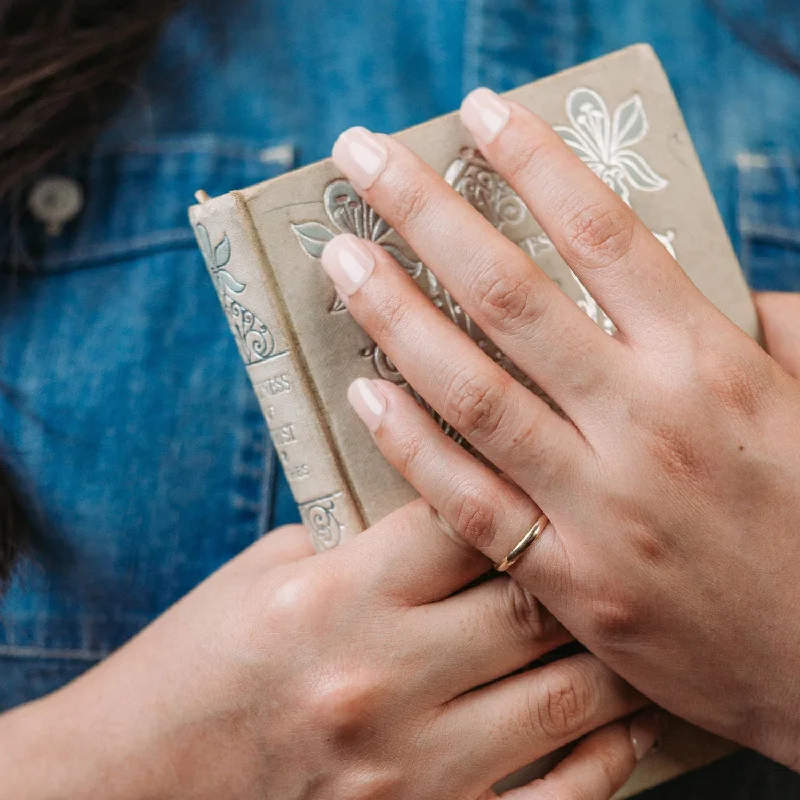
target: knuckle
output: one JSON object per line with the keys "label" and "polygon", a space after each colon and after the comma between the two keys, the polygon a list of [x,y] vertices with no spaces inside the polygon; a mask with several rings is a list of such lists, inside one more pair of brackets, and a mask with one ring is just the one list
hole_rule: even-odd
{"label": "knuckle", "polygon": [[387,293],[378,299],[376,298],[370,314],[365,322],[365,326],[374,339],[383,346],[394,342],[401,338],[404,328],[409,307],[402,297],[391,293]]}
{"label": "knuckle", "polygon": [[594,630],[608,643],[628,640],[641,626],[642,622],[637,603],[631,598],[618,598],[612,599],[608,598],[595,601],[592,606],[590,616]]}
{"label": "knuckle", "polygon": [[[598,694],[597,688],[589,670],[572,664],[561,663],[554,668],[543,686],[534,684],[533,697],[530,702],[532,732],[539,737],[544,736],[547,741],[555,743],[572,740],[582,732],[596,707]],[[585,665],[586,661],[582,659],[581,664]]]}
{"label": "knuckle", "polygon": [[397,438],[394,447],[395,455],[394,459],[397,470],[405,477],[417,475],[424,470],[424,463],[430,447],[429,442],[416,431],[407,430],[397,434]]}
{"label": "knuckle", "polygon": [[[641,524],[634,524],[629,526],[629,543],[632,552],[638,556],[641,562],[651,565],[663,563],[672,555],[663,536],[652,526]],[[626,609],[630,611],[634,609]]]}
{"label": "knuckle", "polygon": [[506,389],[506,379],[488,378],[472,369],[460,369],[450,380],[445,393],[445,416],[458,431],[467,439],[477,436],[484,440],[492,439],[504,425]]}
{"label": "knuckle", "polygon": [[635,229],[635,218],[633,213],[627,206],[607,203],[596,203],[586,206],[582,200],[577,200],[578,209],[567,213],[563,228],[565,238],[569,248],[583,266],[602,267],[610,266],[620,261],[631,248]]}
{"label": "knuckle", "polygon": [[548,169],[548,165],[552,163],[551,155],[548,151],[552,146],[548,140],[550,132],[545,130],[537,135],[527,136],[515,142],[514,147],[504,154],[504,171],[514,179],[510,182],[520,185],[528,185],[539,178],[543,170]]}
{"label": "knuckle", "polygon": [[[469,552],[474,554],[476,548],[467,541],[465,537],[450,524],[443,514],[439,513],[434,507],[427,505],[429,517],[426,521],[426,527],[448,538],[460,547]],[[456,507],[456,515],[459,509]]]}
{"label": "knuckle", "polygon": [[457,486],[452,495],[452,517],[456,524],[456,531],[466,542],[481,552],[486,552],[492,545],[497,535],[496,512],[492,506],[487,500],[487,492],[474,484],[463,482]]}
{"label": "knuckle", "polygon": [[512,332],[521,328],[535,329],[546,316],[548,304],[547,296],[529,275],[511,273],[501,265],[486,265],[475,283],[477,315],[491,326],[502,332]]}
{"label": "knuckle", "polygon": [[412,228],[420,216],[425,212],[429,205],[430,194],[425,186],[414,180],[404,180],[402,184],[392,193],[393,203],[391,214],[391,222],[394,228],[402,232]]}
{"label": "knuckle", "polygon": [[325,619],[326,609],[323,595],[332,588],[325,579],[314,580],[315,570],[289,570],[283,567],[276,567],[264,579],[252,581],[244,593],[240,609],[235,618],[240,640],[250,649],[257,652],[268,651],[274,646],[275,641],[280,641],[299,629],[303,629],[316,620]]}
{"label": "knuckle", "polygon": [[527,590],[509,577],[506,581],[506,602],[507,615],[512,622],[513,628],[521,637],[523,641],[534,642],[539,642],[549,639],[558,628],[557,622],[532,593]]}
{"label": "knuckle", "polygon": [[731,352],[722,357],[717,352],[714,357],[716,363],[707,372],[706,382],[713,396],[724,410],[740,417],[751,418],[757,415],[763,406],[772,382],[771,376],[759,361],[750,355]]}
{"label": "knuckle", "polygon": [[313,722],[339,745],[353,744],[368,735],[375,722],[380,682],[359,671],[338,667],[333,671],[322,671],[313,676],[312,687],[306,693],[306,700]]}
{"label": "knuckle", "polygon": [[333,588],[325,575],[325,571],[308,569],[301,571],[279,570],[277,579],[264,587],[266,611],[270,616],[294,626],[300,618],[311,618],[326,607],[326,599]]}

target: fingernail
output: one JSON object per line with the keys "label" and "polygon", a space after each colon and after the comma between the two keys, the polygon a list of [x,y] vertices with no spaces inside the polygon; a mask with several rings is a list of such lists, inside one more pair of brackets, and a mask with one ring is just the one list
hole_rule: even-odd
{"label": "fingernail", "polygon": [[321,258],[322,266],[340,293],[349,296],[359,289],[371,275],[375,265],[375,259],[369,247],[361,240],[353,234],[341,234],[328,242],[323,251]]}
{"label": "fingernail", "polygon": [[356,413],[369,430],[374,433],[380,425],[386,411],[386,398],[370,379],[359,378],[352,382],[348,389],[347,398]]}
{"label": "fingernail", "polygon": [[661,713],[655,709],[648,709],[633,718],[630,725],[630,736],[637,762],[642,760],[655,746],[661,733],[662,724]]}
{"label": "fingernail", "polygon": [[463,101],[460,111],[462,121],[471,132],[478,142],[486,144],[491,143],[501,132],[509,120],[511,109],[509,103],[494,92],[487,88],[478,88],[471,92]]}
{"label": "fingernail", "polygon": [[368,189],[374,182],[385,166],[388,156],[388,150],[385,144],[372,133],[363,127],[355,127],[347,130],[341,134],[335,143],[332,152],[332,157],[336,165],[352,182],[358,189]]}

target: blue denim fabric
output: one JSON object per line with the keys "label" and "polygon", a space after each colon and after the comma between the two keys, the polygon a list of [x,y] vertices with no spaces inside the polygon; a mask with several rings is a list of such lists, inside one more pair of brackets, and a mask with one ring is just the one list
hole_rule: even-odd
{"label": "blue denim fabric", "polygon": [[[194,1],[170,23],[139,87],[91,156],[59,169],[81,181],[88,201],[82,214],[52,238],[31,219],[25,223],[25,244],[39,266],[3,276],[0,308],[0,375],[14,391],[0,396],[1,433],[28,481],[56,545],[58,564],[25,568],[0,607],[0,708],[54,689],[117,646],[196,583],[274,524],[297,518],[233,344],[187,225],[184,211],[197,187],[216,195],[327,155],[339,131],[355,123],[390,132],[456,108],[467,91],[483,83],[500,91],[640,40],[652,42],[673,84],[725,222],[755,286],[800,289],[800,79],[740,43],[701,0],[375,0],[320,4],[304,0]],[[740,7],[758,12],[758,0],[737,0]]]}
{"label": "blue denim fabric", "polygon": [[775,155],[743,153],[738,157],[739,180],[738,220],[741,256],[749,282],[755,289],[768,290],[797,291],[800,286],[800,151],[795,151],[795,157],[786,152]]}
{"label": "blue denim fabric", "polygon": [[32,492],[48,541],[42,564],[25,563],[0,611],[0,705],[8,706],[54,688],[125,641],[217,567],[255,540],[271,523],[275,461],[261,417],[186,220],[186,208],[199,184],[215,194],[275,175],[291,163],[292,148],[272,149],[204,134],[97,148],[91,156],[63,165],[59,172],[81,181],[87,197],[83,213],[58,236],[49,236],[30,219],[17,236],[18,263],[0,273],[0,362],[6,391],[0,392],[1,437]]}

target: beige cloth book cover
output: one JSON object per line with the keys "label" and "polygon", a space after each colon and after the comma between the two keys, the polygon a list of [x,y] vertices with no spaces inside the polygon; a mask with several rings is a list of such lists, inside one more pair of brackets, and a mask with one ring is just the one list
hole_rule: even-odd
{"label": "beige cloth book cover", "polygon": [[[481,333],[425,265],[339,174],[329,159],[263,183],[202,202],[190,209],[190,218],[303,519],[319,551],[335,546],[417,496],[413,489],[386,463],[346,400],[346,388],[355,378],[380,376],[406,386],[402,376],[346,312],[318,261],[326,242],[343,231],[371,239],[387,249],[436,304],[522,382],[536,390]],[[748,334],[758,337],[758,322],[752,300],[664,71],[649,45],[637,45],[506,93],[550,122],[582,160],[631,206],[684,268],[699,289]],[[612,332],[612,324],[560,257],[514,191],[488,166],[454,112],[395,135],[423,158],[498,229],[528,253],[597,324]],[[670,722],[661,750],[644,760],[618,797],[626,797],[729,752],[732,746],[676,720]]]}

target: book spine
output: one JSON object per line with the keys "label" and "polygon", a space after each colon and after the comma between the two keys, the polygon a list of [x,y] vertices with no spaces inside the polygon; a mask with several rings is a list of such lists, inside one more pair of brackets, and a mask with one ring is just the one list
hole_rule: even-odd
{"label": "book spine", "polygon": [[189,215],[200,248],[262,411],[280,463],[316,549],[320,551],[332,548],[366,527],[334,445],[295,335],[284,309],[280,291],[244,200],[238,192],[232,193],[192,206]]}

